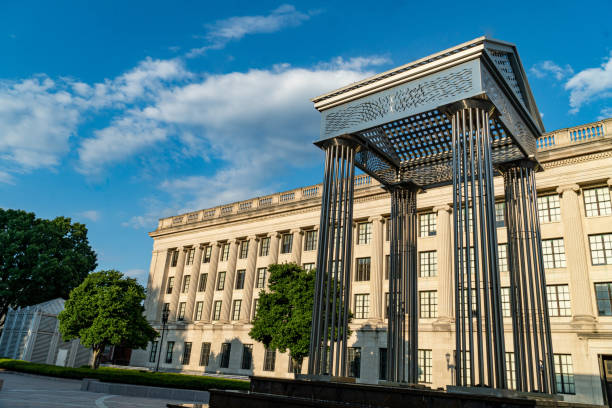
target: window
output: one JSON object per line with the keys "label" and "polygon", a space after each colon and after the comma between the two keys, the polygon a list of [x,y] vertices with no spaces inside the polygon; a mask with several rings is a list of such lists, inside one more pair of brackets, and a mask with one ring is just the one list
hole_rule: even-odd
{"label": "window", "polygon": [[347,351],[348,351],[348,377],[360,378],[361,354],[361,347],[349,347]]}
{"label": "window", "polygon": [[311,271],[315,269],[315,263],[304,263],[303,265],[303,269],[306,271]]}
{"label": "window", "polygon": [[472,311],[473,316],[477,315],[478,311],[478,303],[477,292],[475,288],[472,288],[468,295],[468,290],[467,288],[463,290],[463,309],[466,319],[469,315],[468,303],[471,299]]}
{"label": "window", "polygon": [[385,221],[385,239],[386,241],[390,241],[391,226],[391,222],[389,218],[386,218]]}
{"label": "window", "polygon": [[221,347],[221,357],[220,368],[228,368],[229,366],[230,357],[231,353],[231,344],[229,343],[223,343]]}
{"label": "window", "polygon": [[204,273],[200,275],[198,289],[199,292],[202,292],[206,290],[207,280],[208,274],[206,273]]}
{"label": "window", "polygon": [[501,296],[502,316],[505,317],[511,317],[510,288],[511,287],[502,287],[501,290]]}
{"label": "window", "polygon": [[587,217],[612,215],[612,207],[610,199],[609,187],[598,187],[600,188],[585,189],[583,192],[586,214]]}
{"label": "window", "polygon": [[276,350],[267,349],[265,350],[264,359],[264,363],[263,370],[266,371],[274,371],[275,369],[275,364]]}
{"label": "window", "polygon": [[539,222],[542,223],[560,222],[560,201],[558,195],[548,195],[546,196],[542,196],[537,198],[537,206]]}
{"label": "window", "polygon": [[573,373],[572,356],[568,354],[554,354],[556,387],[558,393],[567,394],[574,394],[575,392],[574,374]]}
{"label": "window", "polygon": [[185,316],[186,303],[185,302],[181,302],[179,305],[179,310],[177,320],[181,321],[184,320]]}
{"label": "window", "polygon": [[385,256],[385,279],[389,279],[390,267],[390,255],[388,254],[386,255]]}
{"label": "window", "polygon": [[199,365],[202,366],[208,366],[209,364],[210,351],[211,347],[211,343],[207,342],[203,342],[201,348],[200,360]]}
{"label": "window", "polygon": [[261,244],[259,250],[259,256],[268,256],[269,252],[270,242],[270,237],[265,237],[261,239]]}
{"label": "window", "polygon": [[257,314],[257,309],[259,301],[259,299],[258,298],[253,300],[253,314],[252,312],[253,319],[255,319]]}
{"label": "window", "polygon": [[315,230],[309,230],[305,232],[305,238],[304,251],[312,251],[316,249],[317,231]]}
{"label": "window", "polygon": [[168,303],[164,303],[163,307],[163,311],[169,312],[170,306],[170,304]]}
{"label": "window", "polygon": [[598,312],[600,316],[612,316],[612,285],[611,281],[606,283],[596,283],[595,286],[596,297],[598,308]]}
{"label": "window", "polygon": [[191,279],[190,275],[185,275],[183,278],[183,282],[182,293],[187,293],[189,289],[190,283],[190,279]]}
{"label": "window", "polygon": [[[471,273],[475,273],[475,256],[474,247],[470,247],[469,249],[469,253],[470,269]],[[459,253],[460,259],[462,259],[462,269],[465,276],[467,276],[466,263],[467,265],[467,253],[465,249],[465,248],[462,249],[464,250]]]}
{"label": "window", "polygon": [[264,288],[265,284],[266,276],[266,268],[264,267],[262,268],[258,268],[257,273],[256,288]]}
{"label": "window", "polygon": [[508,245],[506,244],[498,244],[498,263],[499,271],[502,272],[508,272],[508,258],[507,253]]}
{"label": "window", "polygon": [[433,318],[437,317],[437,291],[419,291],[420,307],[420,318]]}
{"label": "window", "polygon": [[507,380],[507,384],[509,389],[516,389],[516,370],[514,352],[506,352],[505,355],[506,372]]}
{"label": "window", "polygon": [[281,253],[284,254],[291,253],[292,249],[293,234],[287,233],[289,234],[282,234],[282,240]]}
{"label": "window", "polygon": [[214,302],[213,319],[211,319],[216,321],[220,320],[221,309],[222,305],[222,301],[220,300]]}
{"label": "window", "polygon": [[432,383],[432,350],[420,349],[418,351],[418,382],[423,383]]}
{"label": "window", "polygon": [[505,225],[505,204],[504,202],[500,202],[495,204],[495,220],[496,226],[497,228],[504,227]]}
{"label": "window", "polygon": [[369,294],[355,294],[355,319],[364,319],[368,318],[369,314]]}
{"label": "window", "polygon": [[437,251],[424,251],[419,253],[419,258],[420,262],[419,267],[419,277],[430,277],[437,276]]}
{"label": "window", "polygon": [[241,369],[247,369],[247,370],[252,368],[252,361],[253,345],[251,344],[244,344],[243,346],[243,350],[241,364]]}
{"label": "window", "polygon": [[177,250],[172,251],[171,262],[170,266],[172,267],[176,267],[178,262],[179,251]]}
{"label": "window", "polygon": [[297,362],[294,362],[293,356],[289,355],[288,362],[288,371],[289,373],[300,374],[302,370],[302,363],[301,361]]}
{"label": "window", "polygon": [[358,240],[357,244],[360,245],[368,244],[371,242],[372,236],[372,224],[373,223],[369,222],[358,223]]}
{"label": "window", "polygon": [[566,261],[563,238],[554,239],[542,240],[542,244],[544,264],[545,269],[558,268],[566,267]]}
{"label": "window", "polygon": [[387,319],[389,315],[389,294],[387,291],[385,294],[385,305],[384,314],[384,318]]}
{"label": "window", "polygon": [[230,243],[224,243],[222,247],[221,256],[221,261],[226,261],[229,259]]}
{"label": "window", "polygon": [[197,303],[196,301],[196,309],[194,317],[194,320],[198,321],[202,319],[203,302],[202,301],[198,301]]}
{"label": "window", "polygon": [[547,285],[547,292],[548,308],[549,316],[554,317],[567,316],[571,315],[570,301],[569,290],[568,285]]}
{"label": "window", "polygon": [[241,304],[241,300],[235,300],[233,301],[232,316],[232,320],[239,320],[240,318]]}
{"label": "window", "polygon": [[190,361],[191,351],[192,347],[192,343],[190,342],[185,342],[181,361],[181,364],[186,365],[188,365]]}
{"label": "window", "polygon": [[[461,364],[460,377],[463,383],[467,385],[471,385],[471,357],[469,351],[459,352],[459,357]],[[455,361],[455,365],[457,362],[457,353],[455,349],[454,353]],[[464,376],[464,367],[465,369],[465,379]]]}
{"label": "window", "polygon": [[[473,225],[473,212],[471,207],[469,207],[468,210],[468,227],[471,232]],[[461,207],[461,210],[458,215],[460,216],[461,227],[465,229],[465,207]]]}
{"label": "window", "polygon": [[248,256],[249,241],[248,240],[244,240],[240,242],[239,260],[240,259],[246,259]]}
{"label": "window", "polygon": [[151,344],[151,346],[149,358],[149,362],[153,363],[155,362],[157,357],[158,341],[153,341]]}
{"label": "window", "polygon": [[166,354],[165,363],[170,364],[172,363],[172,357],[174,346],[174,341],[171,341],[167,342],[167,350]]}
{"label": "window", "polygon": [[382,380],[386,380],[387,378],[387,348],[379,348],[379,379]]}
{"label": "window", "polygon": [[420,237],[427,237],[436,235],[437,225],[437,214],[432,212],[433,213],[420,214],[419,217],[420,233]]}
{"label": "window", "polygon": [[209,245],[205,247],[203,251],[204,252],[203,259],[202,263],[210,263],[212,252],[212,246]]}
{"label": "window", "polygon": [[235,289],[240,290],[244,288],[245,274],[246,271],[244,269],[242,270],[238,270],[236,273],[236,280]]}
{"label": "window", "polygon": [[355,276],[355,281],[370,281],[371,260],[370,256],[365,258],[357,258],[356,260],[357,266]]}
{"label": "window", "polygon": [[612,233],[608,233],[608,234],[590,235],[589,238],[590,247],[592,262],[593,265],[612,265]]}
{"label": "window", "polygon": [[166,293],[169,294],[171,294],[173,290],[174,284],[174,277],[169,277],[168,280],[167,289]]}
{"label": "window", "polygon": [[186,263],[186,265],[192,265],[194,261],[195,254],[195,250],[194,248],[190,248],[188,251]]}
{"label": "window", "polygon": [[222,271],[223,272],[219,272],[217,282],[217,291],[224,290],[225,280],[226,276],[226,272]]}

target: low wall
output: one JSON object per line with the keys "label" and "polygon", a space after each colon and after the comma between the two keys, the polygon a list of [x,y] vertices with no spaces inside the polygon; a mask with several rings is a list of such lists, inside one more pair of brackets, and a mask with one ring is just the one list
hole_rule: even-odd
{"label": "low wall", "polygon": [[151,398],[171,400],[178,400],[202,403],[207,403],[209,399],[209,391],[168,388],[148,386],[124,384],[103,382],[93,379],[83,379],[81,385],[81,391],[86,391],[134,397]]}

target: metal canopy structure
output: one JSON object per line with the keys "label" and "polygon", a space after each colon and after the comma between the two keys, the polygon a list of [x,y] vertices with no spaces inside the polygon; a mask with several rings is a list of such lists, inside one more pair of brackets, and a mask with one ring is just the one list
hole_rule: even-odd
{"label": "metal canopy structure", "polygon": [[509,243],[513,332],[518,391],[554,392],[552,355],[538,219],[535,210],[536,193],[533,172],[537,170],[536,143],[544,128],[515,46],[509,43],[482,37],[312,99],[322,116],[320,138],[316,144],[326,152],[325,176],[319,239],[317,278],[308,374],[318,377],[347,376],[347,312],[351,297],[352,210],[354,165],[376,179],[391,193],[391,241],[388,324],[387,379],[392,382],[416,383],[418,376],[417,357],[418,343],[416,240],[416,196],[423,189],[453,184],[455,321],[456,337],[456,384],[507,388],[504,331],[501,308],[501,293],[498,267],[493,176],[504,174]]}

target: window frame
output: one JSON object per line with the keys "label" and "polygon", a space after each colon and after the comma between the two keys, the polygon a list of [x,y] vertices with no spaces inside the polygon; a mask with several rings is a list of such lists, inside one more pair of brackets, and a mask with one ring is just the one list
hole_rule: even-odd
{"label": "window frame", "polygon": [[316,250],[317,245],[318,231],[313,229],[314,230],[306,230],[305,232],[304,243],[304,250],[305,252],[309,251],[313,251]]}
{"label": "window frame", "polygon": [[[612,215],[612,200],[610,196],[610,187],[606,186],[596,186],[598,187],[593,187],[582,189],[583,201],[584,201],[585,215],[587,218],[594,217],[607,216]],[[607,191],[607,199],[600,200],[600,195],[597,193],[600,191]],[[587,199],[592,197],[587,197],[587,193],[592,191],[595,192],[593,197],[594,201],[587,202]],[[595,208],[592,208],[593,204],[595,205]]]}
{"label": "window frame", "polygon": [[246,271],[245,269],[240,269],[236,271],[236,280],[234,289],[237,290],[243,290],[245,281]]}
{"label": "window frame", "polygon": [[240,316],[242,303],[242,299],[234,299],[232,303],[232,319],[230,320],[235,321],[240,320]]}
{"label": "window frame", "polygon": [[[602,233],[600,234],[592,234],[588,235],[589,241],[589,247],[591,259],[592,266],[612,265],[612,233]],[[601,246],[601,249],[595,248],[592,247],[595,245]],[[595,262],[596,259],[603,259],[603,262]],[[598,238],[601,238],[600,242],[595,242],[593,241]],[[598,255],[594,257],[594,251]],[[601,255],[598,254],[601,252]]]}
{"label": "window frame", "polygon": [[437,270],[437,250],[430,250],[428,251],[419,251],[419,277],[435,277],[438,275]]}
{"label": "window frame", "polygon": [[419,237],[423,238],[435,236],[437,235],[437,213],[433,212],[423,213],[419,214]]}
{"label": "window frame", "polygon": [[208,278],[208,273],[201,273],[199,277],[198,288],[198,292],[202,292],[206,291],[206,289]]}
{"label": "window frame", "polygon": [[201,347],[201,351],[200,355],[199,366],[208,366],[210,362],[210,358],[211,344],[210,342],[202,342]]}
{"label": "window frame", "polygon": [[371,275],[371,257],[363,257],[359,258],[356,258],[355,262],[356,266],[355,271],[355,276],[354,278],[355,282],[359,282],[370,281]]}
{"label": "window frame", "polygon": [[226,271],[221,271],[217,273],[217,280],[216,287],[216,291],[223,291],[225,288],[226,275],[227,275]]}
{"label": "window frame", "polygon": [[213,304],[213,313],[212,320],[215,321],[219,321],[221,317],[222,305],[222,300],[215,300]]}
{"label": "window frame", "polygon": [[225,342],[221,344],[220,357],[220,363],[219,367],[222,368],[229,368],[231,355],[231,343]]}
{"label": "window frame", "polygon": [[260,246],[259,251],[259,255],[260,257],[264,257],[269,255],[270,243],[270,237],[262,237]]}
{"label": "window frame", "polygon": [[283,254],[289,254],[292,252],[293,246],[293,234],[291,233],[283,233],[281,236],[281,248],[280,253]]}
{"label": "window frame", "polygon": [[181,365],[189,365],[190,361],[191,354],[192,348],[192,342],[184,342],[183,352],[181,358]]}
{"label": "window frame", "polygon": [[354,319],[369,319],[369,293],[358,293],[354,295],[355,307],[355,312]]}
{"label": "window frame", "polygon": [[372,222],[367,221],[357,223],[357,245],[367,245],[371,243],[372,239]]}
{"label": "window frame", "polygon": [[164,360],[166,364],[172,364],[173,353],[174,349],[175,342],[173,341],[168,341],[166,345],[166,353],[165,360]]}
{"label": "window frame", "polygon": [[[423,290],[419,292],[419,318],[424,319],[438,318],[438,303],[437,290]],[[424,301],[427,300],[427,302]],[[423,307],[426,306],[426,308]]]}

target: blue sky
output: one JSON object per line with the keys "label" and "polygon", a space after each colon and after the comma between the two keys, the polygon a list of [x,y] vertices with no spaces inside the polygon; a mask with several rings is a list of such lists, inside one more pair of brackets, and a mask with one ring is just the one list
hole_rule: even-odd
{"label": "blue sky", "polygon": [[0,207],[25,209],[47,219],[63,214],[88,225],[91,242],[99,257],[99,268],[117,268],[145,282],[153,243],[146,233],[156,228],[157,218],[320,182],[322,154],[310,143],[318,137],[319,117],[308,98],[482,35],[516,43],[548,131],[612,116],[612,2],[514,2],[511,7],[489,2],[321,2],[225,2],[167,1],[105,1],[3,2],[0,15]]}

